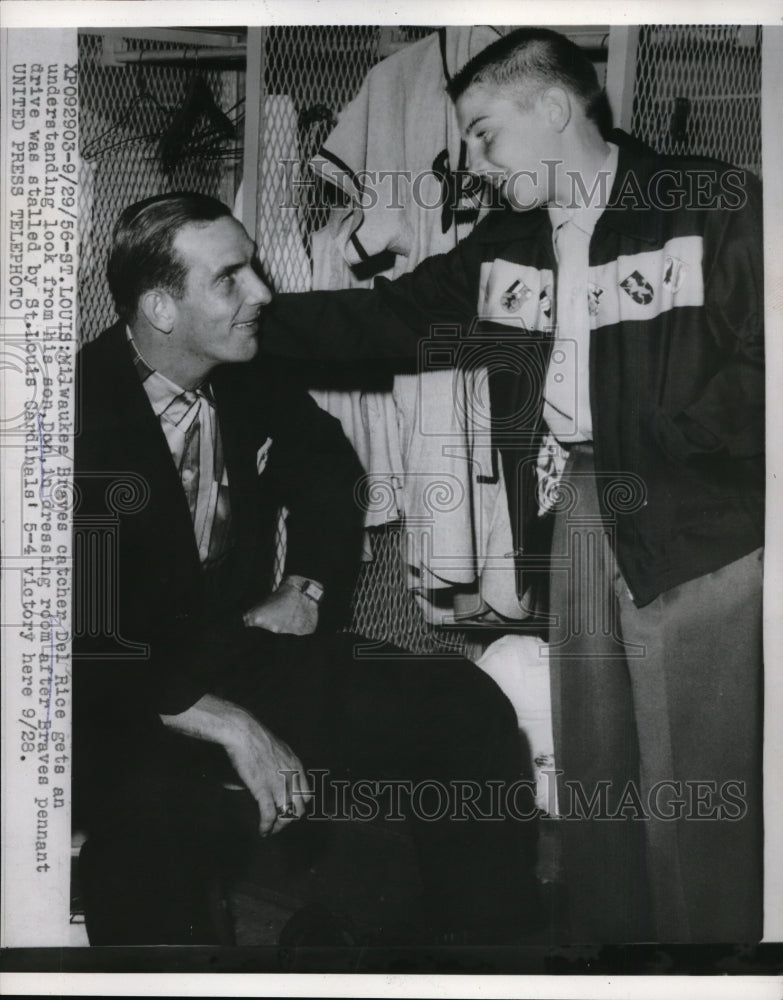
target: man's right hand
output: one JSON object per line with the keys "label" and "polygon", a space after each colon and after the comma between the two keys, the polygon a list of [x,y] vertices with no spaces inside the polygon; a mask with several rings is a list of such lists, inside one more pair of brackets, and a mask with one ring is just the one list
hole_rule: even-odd
{"label": "man's right hand", "polygon": [[248,714],[245,723],[238,726],[235,737],[223,745],[239,777],[258,803],[260,816],[259,831],[262,836],[277,832],[296,819],[304,815],[306,803],[313,797],[301,762],[288,745]]}
{"label": "man's right hand", "polygon": [[260,813],[259,830],[262,836],[278,832],[290,823],[304,815],[306,805],[312,797],[302,763],[287,744],[280,740],[248,712],[234,703],[207,693],[183,713],[160,716],[166,726],[182,734],[222,745],[241,780],[256,800]]}

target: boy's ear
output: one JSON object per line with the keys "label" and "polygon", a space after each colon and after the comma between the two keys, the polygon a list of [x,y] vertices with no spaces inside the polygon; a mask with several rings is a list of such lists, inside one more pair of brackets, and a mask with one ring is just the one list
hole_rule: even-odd
{"label": "boy's ear", "polygon": [[150,289],[143,293],[139,300],[139,310],[152,327],[165,334],[169,334],[173,328],[176,315],[176,305],[170,293],[163,289]]}
{"label": "boy's ear", "polygon": [[546,121],[554,130],[561,132],[565,129],[572,117],[572,99],[564,88],[557,86],[553,86],[546,89],[540,97],[541,105]]}

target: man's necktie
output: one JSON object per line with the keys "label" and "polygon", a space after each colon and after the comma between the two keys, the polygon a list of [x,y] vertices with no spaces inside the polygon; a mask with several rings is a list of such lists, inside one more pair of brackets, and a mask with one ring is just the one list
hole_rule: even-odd
{"label": "man's necktie", "polygon": [[165,412],[165,419],[175,425],[183,440],[182,455],[179,467],[180,476],[189,506],[201,563],[217,559],[225,548],[230,518],[227,477],[222,452],[222,444],[218,433],[214,410],[210,401],[202,390],[184,392],[173,401]]}

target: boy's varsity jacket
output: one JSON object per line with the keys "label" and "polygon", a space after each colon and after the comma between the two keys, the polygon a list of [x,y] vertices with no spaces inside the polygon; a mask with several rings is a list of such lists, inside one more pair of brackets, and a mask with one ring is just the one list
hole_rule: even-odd
{"label": "boy's varsity jacket", "polygon": [[[710,160],[663,157],[620,131],[612,133],[621,153],[609,204],[599,219],[590,244],[589,301],[592,328],[589,363],[595,463],[603,514],[621,571],[636,603],[642,606],[675,585],[713,571],[763,544],[764,425],[762,212],[760,185],[749,172]],[[537,504],[535,465],[543,435],[542,386],[552,348],[555,262],[548,211],[542,208],[524,212],[495,210],[452,252],[430,258],[411,273],[391,282],[379,278],[374,289],[281,295],[264,311],[261,351],[298,358],[339,360],[417,358],[421,366],[481,365],[489,371],[492,439],[502,460],[521,573],[546,551],[546,522]]]}

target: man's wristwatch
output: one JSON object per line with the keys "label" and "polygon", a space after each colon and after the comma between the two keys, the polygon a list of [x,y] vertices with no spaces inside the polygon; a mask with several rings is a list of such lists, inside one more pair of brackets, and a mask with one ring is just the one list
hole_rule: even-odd
{"label": "man's wristwatch", "polygon": [[320,604],[324,594],[324,587],[316,581],[302,578],[296,579],[287,576],[284,581],[286,584],[292,586],[298,590],[305,596],[314,601],[317,605]]}

